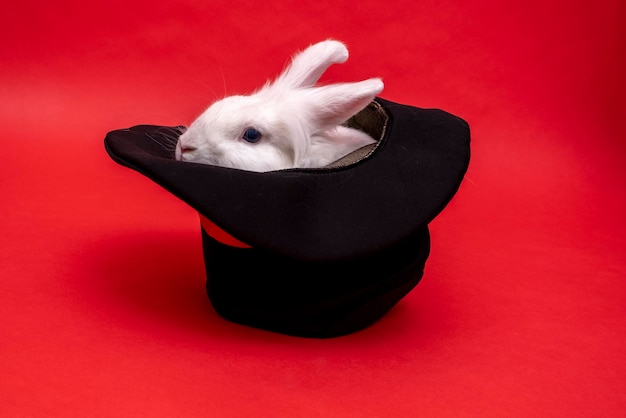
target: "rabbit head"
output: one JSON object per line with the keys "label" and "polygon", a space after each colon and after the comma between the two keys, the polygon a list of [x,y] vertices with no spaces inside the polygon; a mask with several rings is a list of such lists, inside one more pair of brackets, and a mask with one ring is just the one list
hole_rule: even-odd
{"label": "rabbit head", "polygon": [[382,80],[375,78],[359,82],[315,86],[319,78],[331,64],[346,62],[349,52],[341,42],[329,40],[312,45],[294,57],[291,63],[273,83],[269,83],[255,93],[247,96],[230,96],[214,103],[192,123],[184,134],[180,136],[176,148],[176,160],[194,162],[255,171],[267,171],[298,167],[321,167],[360,147],[375,142],[368,134],[339,125],[368,105],[383,88]]}

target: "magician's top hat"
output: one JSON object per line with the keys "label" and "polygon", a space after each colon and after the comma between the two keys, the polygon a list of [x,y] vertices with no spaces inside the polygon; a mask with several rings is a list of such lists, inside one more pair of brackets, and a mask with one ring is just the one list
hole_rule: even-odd
{"label": "magician's top hat", "polygon": [[458,117],[437,109],[422,109],[377,98],[348,122],[349,126],[365,131],[377,140],[376,144],[360,149],[327,167],[311,169],[290,169],[260,173],[174,160],[174,154],[158,143],[183,132],[183,128],[142,125],[111,132],[105,138],[105,149],[116,162],[139,172],[177,196],[199,212],[207,280],[207,293],[216,311],[225,318],[234,322],[290,335],[322,338],[343,335],[362,329],[379,319],[421,280],[430,246],[428,224],[446,206],[458,189],[469,164],[470,136],[468,124]]}

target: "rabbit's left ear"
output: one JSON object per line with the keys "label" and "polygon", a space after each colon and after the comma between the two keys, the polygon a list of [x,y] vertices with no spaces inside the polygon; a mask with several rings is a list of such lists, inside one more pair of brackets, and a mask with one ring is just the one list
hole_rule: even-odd
{"label": "rabbit's left ear", "polygon": [[314,86],[326,69],[333,64],[345,62],[348,58],[349,54],[345,45],[339,41],[331,40],[327,40],[310,46],[299,54],[295,55],[291,63],[272,85],[273,88],[286,89],[291,89],[306,88]]}
{"label": "rabbit's left ear", "polygon": [[373,78],[364,81],[351,83],[342,83],[308,89],[302,92],[307,97],[304,101],[312,118],[309,122],[315,131],[330,129],[335,127],[341,124],[367,106],[383,90],[384,85],[381,79],[377,78]]}

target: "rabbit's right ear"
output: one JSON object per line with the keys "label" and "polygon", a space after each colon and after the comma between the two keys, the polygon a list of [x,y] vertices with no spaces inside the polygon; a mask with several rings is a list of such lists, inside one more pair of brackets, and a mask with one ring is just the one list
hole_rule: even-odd
{"label": "rabbit's right ear", "polygon": [[314,86],[321,76],[332,64],[345,62],[348,58],[349,54],[345,45],[339,41],[331,40],[327,40],[310,46],[305,50],[294,56],[291,63],[272,85],[272,87],[291,89],[306,88]]}
{"label": "rabbit's right ear", "polygon": [[344,122],[367,106],[383,89],[384,85],[381,79],[377,78],[374,78],[363,81],[350,83],[341,83],[308,89],[302,92],[302,102],[303,108],[308,110],[308,113],[302,111],[303,114],[308,114],[310,125],[314,132],[318,132],[336,127]]}

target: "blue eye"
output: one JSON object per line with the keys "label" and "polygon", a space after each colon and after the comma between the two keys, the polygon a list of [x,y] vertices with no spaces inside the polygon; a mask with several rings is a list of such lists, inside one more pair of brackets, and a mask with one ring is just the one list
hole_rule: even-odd
{"label": "blue eye", "polygon": [[243,139],[248,142],[251,143],[255,143],[259,142],[262,136],[260,132],[253,128],[247,128],[243,135]]}

